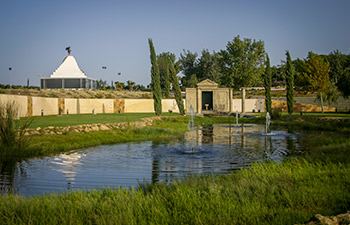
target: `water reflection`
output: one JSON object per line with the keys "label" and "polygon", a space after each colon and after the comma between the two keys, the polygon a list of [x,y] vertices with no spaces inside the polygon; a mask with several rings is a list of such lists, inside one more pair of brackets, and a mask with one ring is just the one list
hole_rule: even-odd
{"label": "water reflection", "polygon": [[[271,136],[263,135],[266,127],[258,125],[244,126],[238,126],[213,124],[204,127],[200,127],[194,131],[185,133],[183,142],[170,143],[162,145],[158,145],[154,147],[153,152],[154,158],[157,159],[153,163],[152,181],[165,181],[167,182],[180,175],[210,173],[225,173],[248,166],[253,162],[264,160],[282,161],[284,157],[291,153],[289,147],[293,147],[292,151],[295,152],[298,147],[296,135],[283,131],[274,131],[275,135]],[[191,151],[194,145],[195,151]]]}
{"label": "water reflection", "polygon": [[260,135],[265,132],[265,127],[259,125],[241,126],[213,124],[195,129],[185,133],[183,138],[168,140],[159,140],[100,146],[82,149],[65,154],[19,162],[6,161],[0,163],[1,194],[7,191],[27,195],[32,195],[50,192],[57,192],[74,189],[95,188],[100,188],[104,186],[120,186],[125,187],[136,186],[143,181],[156,182],[163,181],[169,183],[181,176],[192,174],[202,174],[206,173],[217,174],[225,173],[248,166],[253,162],[264,160],[282,161],[286,156],[295,154],[300,151],[297,134],[281,130],[272,130],[276,135],[272,136]]}
{"label": "water reflection", "polygon": [[69,191],[74,183],[75,185],[75,178],[77,174],[82,163],[80,159],[85,155],[74,152],[69,154],[61,154],[57,156],[55,156],[51,162],[51,167],[55,170],[63,174],[67,183],[67,188]]}
{"label": "water reflection", "polygon": [[14,177],[16,164],[16,160],[12,159],[10,159],[8,160],[0,161],[0,175],[1,189],[1,193],[11,192],[12,190]]}

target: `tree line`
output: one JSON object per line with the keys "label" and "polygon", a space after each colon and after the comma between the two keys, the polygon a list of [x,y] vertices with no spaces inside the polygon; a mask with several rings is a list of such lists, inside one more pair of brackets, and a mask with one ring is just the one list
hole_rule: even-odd
{"label": "tree line", "polygon": [[[205,49],[199,55],[188,50],[184,50],[180,55],[178,62],[183,75],[181,82],[183,87],[196,87],[197,83],[205,79],[213,80],[222,86],[233,88],[237,90],[243,87],[263,86],[264,82],[264,77],[267,61],[266,53],[263,40],[258,41],[247,38],[242,39],[237,35],[233,40],[228,42],[225,50],[211,53]],[[295,90],[309,92],[317,92],[319,96],[324,98],[324,100],[332,100],[337,94],[341,94],[345,97],[350,97],[350,56],[336,50],[327,55],[318,55],[310,51],[306,59],[296,59],[290,61],[291,65],[288,65],[287,60],[282,61],[280,65],[271,67],[271,86],[285,86],[287,82],[287,72],[293,67],[292,73],[294,82],[293,87]]]}
{"label": "tree line", "polygon": [[[270,67],[268,55],[264,47],[264,42],[236,36],[233,40],[227,43],[226,49],[211,53],[205,49],[199,55],[188,50],[184,50],[177,61],[174,54],[167,52],[156,55],[154,49],[153,42],[149,40],[151,55],[152,70],[151,71],[152,80],[151,87],[153,91],[156,107],[158,100],[164,97],[168,98],[171,87],[175,80],[171,78],[172,74],[181,81],[181,89],[183,90],[188,87],[196,87],[197,83],[207,79],[213,80],[222,86],[233,88],[237,90],[243,87],[265,86],[266,105],[267,111],[271,113],[271,96],[270,91],[272,86],[285,86],[288,110],[289,114],[293,112],[294,90],[309,93],[316,93],[323,111],[323,101],[335,101],[340,94],[346,97],[350,97],[350,55],[343,54],[338,49],[327,55],[318,55],[310,51],[305,59],[298,59],[292,60],[289,51],[286,51],[286,60],[282,61],[280,65]],[[183,75],[181,78],[177,76],[181,71]],[[169,70],[169,66],[173,67],[174,71]]]}

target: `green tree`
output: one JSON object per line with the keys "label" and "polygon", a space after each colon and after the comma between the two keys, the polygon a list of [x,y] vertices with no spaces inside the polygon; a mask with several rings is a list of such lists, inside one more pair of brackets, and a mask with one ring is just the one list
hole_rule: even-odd
{"label": "green tree", "polygon": [[207,49],[203,49],[201,53],[201,57],[198,58],[197,53],[193,53],[189,51],[184,51],[180,58],[179,63],[181,63],[183,69],[183,73],[185,76],[181,79],[183,86],[188,87],[194,87],[200,81],[207,79],[214,81],[220,84],[221,82],[220,78],[222,77],[222,58],[221,54],[213,52],[212,55]]}
{"label": "green tree", "polygon": [[[176,55],[172,53],[168,53],[168,54],[170,61],[171,62],[173,63],[175,70],[177,74],[181,72],[179,71],[182,71],[182,66],[180,61],[178,61],[180,60],[176,61]],[[170,79],[171,81],[171,78]]]}
{"label": "green tree", "polygon": [[268,54],[266,54],[266,66],[264,75],[263,79],[264,78],[265,97],[265,101],[266,111],[269,112],[270,115],[272,115],[272,109],[271,104],[272,106],[271,95],[271,78],[272,74],[271,71],[270,62]]}
{"label": "green tree", "polygon": [[339,50],[336,50],[332,52],[327,56],[327,62],[331,63],[330,64],[330,71],[329,75],[330,79],[333,83],[337,84],[339,79],[342,77],[346,69],[346,59],[347,59],[346,55],[342,54]]}
{"label": "green tree", "polygon": [[343,96],[346,97],[346,98],[350,96],[350,68],[346,69],[348,70],[345,70],[342,76],[339,80],[337,84],[338,89],[341,91]]}
{"label": "green tree", "polygon": [[294,66],[293,66],[289,51],[286,51],[286,59],[287,57],[286,66],[286,95],[287,101],[288,113],[291,114],[294,112],[294,77],[295,73]]}
{"label": "green tree", "polygon": [[304,83],[308,84],[304,87],[307,91],[314,92],[318,93],[318,95],[321,101],[321,105],[322,113],[324,112],[323,105],[323,99],[327,94],[329,97],[330,83],[329,78],[330,66],[329,62],[325,62],[323,58],[319,55],[309,52],[308,55],[306,62],[306,71],[304,75],[306,82]]}
{"label": "green tree", "polygon": [[187,50],[186,52],[184,49],[184,52],[180,54],[179,64],[180,62],[182,69],[183,76],[184,75],[181,79],[182,85],[185,87],[192,87],[193,84],[190,85],[189,82],[190,81],[192,76],[195,75],[197,80],[198,70],[198,65],[197,58],[198,54],[197,53],[193,53]]}
{"label": "green tree", "polygon": [[332,52],[327,56],[327,62],[331,63],[330,64],[330,74],[329,72],[330,81],[335,84],[344,97],[346,97],[350,96],[350,90],[349,86],[350,82],[350,55],[346,55],[341,53],[339,50],[336,50]]}
{"label": "green tree", "polygon": [[293,61],[294,71],[295,71],[294,78],[294,86],[295,90],[302,91],[304,86],[307,86],[306,79],[305,81],[304,75],[306,71],[306,64],[305,60],[304,60],[297,58],[297,59]]}
{"label": "green tree", "polygon": [[170,86],[169,67],[169,53],[162,53],[157,57],[158,63],[160,76],[161,88],[163,96],[165,96],[165,98],[169,98],[170,96]]}
{"label": "green tree", "polygon": [[169,60],[168,65],[169,63],[169,70],[172,83],[174,92],[175,93],[175,97],[179,110],[180,114],[183,115],[185,114],[184,104],[183,103],[182,96],[181,92],[177,75],[173,62]]}
{"label": "green tree", "polygon": [[238,36],[233,39],[234,40],[226,45],[226,50],[222,50],[220,53],[223,61],[222,68],[223,72],[222,83],[229,87],[233,87],[237,89],[244,87],[257,85],[261,83],[261,77],[264,72],[264,68],[265,52],[264,45],[263,41],[257,41],[246,38],[245,37],[242,41],[239,36]]}
{"label": "green tree", "polygon": [[162,96],[160,84],[160,78],[158,64],[154,47],[152,40],[153,39],[148,39],[150,50],[150,57],[152,66],[151,69],[151,79],[152,77],[151,83],[151,87],[153,92],[154,106],[155,114],[159,116],[162,112],[162,106],[161,102]]}
{"label": "green tree", "polygon": [[186,85],[187,83],[186,87],[193,88],[195,88],[198,82],[199,82],[196,75],[194,73],[187,82]]}
{"label": "green tree", "polygon": [[136,83],[130,80],[127,81],[127,86],[130,91],[133,91],[134,89],[134,85],[135,87]]}
{"label": "green tree", "polygon": [[209,54],[211,53],[207,50],[203,50],[201,56],[198,60],[198,64],[197,77],[200,81],[207,79],[209,79],[218,83],[220,83],[221,74],[221,70],[220,65],[221,55],[217,53]]}
{"label": "green tree", "polygon": [[97,89],[100,90],[106,90],[106,89],[108,85],[107,86],[107,81],[104,81],[101,79],[96,81]]}
{"label": "green tree", "polygon": [[116,89],[119,90],[123,90],[125,85],[123,82],[120,82],[116,81],[115,84]]}

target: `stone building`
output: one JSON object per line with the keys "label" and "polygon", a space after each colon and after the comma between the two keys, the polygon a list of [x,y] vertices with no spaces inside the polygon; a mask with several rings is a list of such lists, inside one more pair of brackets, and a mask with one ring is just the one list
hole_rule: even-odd
{"label": "stone building", "polygon": [[242,99],[233,99],[233,88],[220,88],[216,82],[207,79],[197,84],[197,88],[186,88],[186,112],[188,115],[191,111],[191,105],[195,114],[200,115],[214,113],[233,113],[237,112],[241,113],[252,112],[265,112],[264,99],[245,99],[245,88],[241,88],[242,94]]}
{"label": "stone building", "polygon": [[70,54],[70,50],[69,53],[64,59],[60,66],[51,74],[49,78],[44,77],[40,78],[40,88],[43,89],[96,89],[96,79],[88,78],[84,73],[79,67],[74,57]]}
{"label": "stone building", "polygon": [[232,88],[219,88],[217,83],[208,79],[207,79],[197,84],[197,88],[186,88],[186,112],[189,113],[191,105],[196,114],[200,115],[212,112],[224,112],[228,113],[233,111],[232,108],[233,92]]}

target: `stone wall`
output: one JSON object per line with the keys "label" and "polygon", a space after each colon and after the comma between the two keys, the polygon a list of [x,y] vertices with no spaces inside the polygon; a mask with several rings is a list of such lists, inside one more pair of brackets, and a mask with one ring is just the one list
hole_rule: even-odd
{"label": "stone wall", "polygon": [[[19,117],[30,116],[40,116],[43,111],[43,115],[58,115],[61,110],[61,114],[79,114],[102,113],[154,113],[154,108],[153,99],[84,99],[62,98],[51,98],[27,96],[11,95],[0,94],[0,102],[5,103],[9,101],[15,101],[19,109]],[[162,99],[162,109],[164,113],[170,111],[178,113],[179,110],[175,99]]]}
{"label": "stone wall", "polygon": [[28,107],[28,103],[31,103],[31,100],[28,100],[27,96],[8,95],[0,94],[0,103],[3,104],[8,103],[6,102],[11,102],[13,101],[17,103],[19,116],[22,117],[26,116],[28,112],[32,112],[33,108],[29,106]]}
{"label": "stone wall", "polygon": [[[40,116],[42,111],[46,115],[58,115],[60,110],[62,114],[74,114],[105,113],[154,113],[154,108],[153,99],[84,99],[62,98],[50,98],[0,94],[0,102],[5,103],[9,101],[13,101],[17,103],[20,117],[29,116]],[[245,108],[246,112],[265,112],[264,99],[245,99]],[[300,110],[307,112],[321,112],[321,107],[319,106],[307,104],[294,103],[294,112],[300,112]],[[162,111],[166,112],[170,111],[178,113],[179,111],[175,99],[162,99]],[[232,99],[231,105],[231,112],[242,112],[242,99]],[[275,108],[277,107],[287,111],[287,106],[285,101],[280,101],[272,100],[272,107]],[[222,111],[229,111],[229,104],[226,102],[221,102],[223,106]],[[330,112],[334,112],[336,107],[329,107],[325,106],[323,111]],[[218,99],[227,99],[220,95],[225,95],[227,92],[219,93]],[[192,101],[194,110],[196,111],[196,101]],[[190,104],[185,105],[186,111],[189,112]],[[192,89],[187,89],[186,91],[192,91]]]}
{"label": "stone wall", "polygon": [[192,107],[195,113],[196,111],[197,113],[197,92],[196,88],[186,88],[186,108],[185,106],[186,112],[190,112],[190,108],[192,104]]}
{"label": "stone wall", "polygon": [[214,111],[223,112],[229,112],[230,110],[230,103],[229,105],[230,97],[229,95],[230,93],[228,88],[219,88],[213,91],[213,100],[214,108],[213,106]]}

